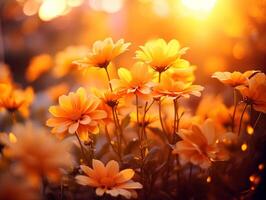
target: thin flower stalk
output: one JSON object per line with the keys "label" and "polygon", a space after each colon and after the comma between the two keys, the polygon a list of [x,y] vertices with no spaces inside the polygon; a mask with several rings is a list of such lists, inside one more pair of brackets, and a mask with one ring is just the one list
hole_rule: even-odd
{"label": "thin flower stalk", "polygon": [[237,91],[235,88],[233,91],[234,105],[234,107],[232,119],[232,132],[234,132],[234,127],[235,125],[234,120],[235,122],[235,117],[237,106]]}
{"label": "thin flower stalk", "polygon": [[245,112],[247,108],[248,104],[245,104],[245,106],[241,114],[239,126],[238,135],[239,136],[241,131],[243,118]]}

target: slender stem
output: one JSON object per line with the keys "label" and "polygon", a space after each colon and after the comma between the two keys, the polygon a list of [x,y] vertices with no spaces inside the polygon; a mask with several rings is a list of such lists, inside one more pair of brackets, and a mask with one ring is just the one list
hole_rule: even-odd
{"label": "slender stem", "polygon": [[11,118],[13,125],[15,125],[17,121],[16,118],[16,113],[17,112],[13,111],[11,113]]}
{"label": "slender stem", "polygon": [[111,81],[109,73],[107,67],[103,68],[105,69],[107,75],[109,87],[112,92],[113,90],[112,85],[110,81]]}
{"label": "slender stem", "polygon": [[262,112],[260,112],[259,115],[256,120],[254,124],[253,129],[255,130],[260,119],[262,115]]}
{"label": "slender stem", "polygon": [[112,142],[108,129],[107,125],[105,125],[105,131],[106,137],[110,145],[115,153],[118,154],[117,150],[115,148],[112,143]]}
{"label": "slender stem", "polygon": [[[116,128],[115,132],[117,140],[118,152],[119,157],[120,161],[122,160],[121,149],[121,141],[120,136],[121,138],[121,133],[119,127],[119,122],[117,122],[116,113],[115,115],[115,110],[116,109],[112,108],[112,113],[114,121],[114,123]],[[120,133],[118,135],[117,133],[117,129]]]}
{"label": "slender stem", "polygon": [[159,72],[158,81],[160,84],[161,80],[161,72]]}
{"label": "slender stem", "polygon": [[138,110],[139,104],[138,96],[135,92],[136,105],[136,109],[137,123],[137,128],[138,138],[141,143],[141,138],[142,140],[139,128],[139,122],[140,124],[139,117],[139,108]]}
{"label": "slender stem", "polygon": [[160,122],[162,129],[162,130],[164,133],[165,135],[166,133],[163,122],[162,113],[161,98],[159,101],[159,116]]}
{"label": "slender stem", "polygon": [[233,92],[234,100],[234,107],[232,119],[232,133],[234,130],[234,126],[235,124],[234,123],[236,111],[237,105],[237,92],[235,88]]}
{"label": "slender stem", "polygon": [[85,154],[84,148],[80,139],[76,131],[75,134],[78,140],[81,150],[82,156],[85,162],[86,161],[87,161]]}
{"label": "slender stem", "polygon": [[243,110],[240,118],[240,122],[239,126],[238,135],[239,137],[240,133],[242,124],[243,117],[245,112],[248,105],[249,104],[245,104],[245,106]]}

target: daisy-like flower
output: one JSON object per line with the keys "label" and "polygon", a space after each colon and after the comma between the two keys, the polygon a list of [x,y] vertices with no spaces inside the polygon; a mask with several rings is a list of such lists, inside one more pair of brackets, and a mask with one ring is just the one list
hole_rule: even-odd
{"label": "daisy-like flower", "polygon": [[190,83],[185,83],[181,81],[175,81],[169,77],[164,76],[162,80],[158,85],[154,87],[154,97],[156,98],[164,96],[175,98],[178,98],[183,97],[188,98],[190,95],[199,96],[197,97],[201,96],[201,91],[205,88],[199,85],[193,85]]}
{"label": "daisy-like flower", "polygon": [[219,141],[222,135],[216,131],[214,122],[208,118],[202,125],[192,125],[190,129],[181,129],[178,134],[182,139],[181,141],[177,142],[172,154],[178,154],[181,164],[185,164],[189,162],[195,165],[197,165],[204,169],[206,169],[210,167],[213,161],[223,161],[229,159],[228,153],[219,145]]}
{"label": "daisy-like flower", "polygon": [[255,73],[259,72],[260,71],[250,70],[252,71],[247,71],[244,73],[240,73],[242,72],[235,71],[231,73],[232,72],[215,72],[212,76],[212,78],[216,78],[223,83],[232,87],[236,87],[249,84],[248,83],[248,80],[250,76],[251,76]]}
{"label": "daisy-like flower", "polygon": [[55,65],[52,71],[53,75],[57,78],[59,78],[63,77],[69,73],[75,66],[75,64],[73,64],[74,61],[82,58],[87,55],[88,49],[86,46],[69,46],[62,51],[58,52],[55,57]]}
{"label": "daisy-like flower", "polygon": [[18,111],[22,116],[27,117],[29,116],[29,107],[33,101],[34,99],[34,93],[32,88],[30,87],[26,88],[25,90],[14,88],[14,86],[10,84],[0,84],[0,108],[3,108],[12,113]]}
{"label": "daisy-like flower", "polygon": [[50,181],[56,183],[59,181],[62,175],[62,169],[71,169],[73,163],[73,159],[71,155],[68,151],[70,147],[68,143],[56,141],[54,137],[50,135],[46,129],[39,127],[29,122],[25,125],[17,124],[13,127],[12,133],[7,137],[1,136],[1,142],[5,144],[5,150],[4,152],[7,157],[14,161],[14,172],[26,178],[32,186],[39,187],[41,183],[43,178],[47,178]]}
{"label": "daisy-like flower", "polygon": [[89,133],[96,134],[99,132],[98,124],[101,120],[107,117],[107,113],[103,110],[99,109],[100,100],[92,97],[88,97],[88,96],[84,88],[80,87],[75,93],[71,92],[67,95],[63,95],[59,97],[59,106],[51,106],[48,111],[54,116],[47,120],[46,126],[53,127],[52,133],[54,133],[59,137],[63,137],[68,134],[78,134],[79,138],[83,141],[87,141],[89,138]]}
{"label": "daisy-like flower", "polygon": [[121,171],[119,169],[119,165],[117,161],[112,160],[107,163],[106,166],[99,160],[92,160],[92,166],[93,168],[83,165],[80,166],[85,175],[80,175],[76,176],[76,181],[81,185],[88,186],[96,188],[96,194],[101,197],[105,193],[115,197],[119,195],[123,196],[128,199],[137,197],[137,193],[136,193],[135,189],[141,189],[142,185],[138,182],[134,182],[132,179],[135,173],[132,169],[125,169]]}
{"label": "daisy-like flower", "polygon": [[143,114],[139,114],[139,124],[136,123],[138,123],[137,116],[136,112],[132,112],[131,114],[130,112],[130,118],[132,123],[138,125],[142,127],[147,127],[151,125],[153,123],[157,121],[158,121],[158,119],[157,115],[150,114],[146,114],[145,116],[145,120],[144,118],[143,120],[144,116]]}
{"label": "daisy-like flower", "polygon": [[248,85],[246,86],[240,87],[239,90],[243,97],[245,102],[250,105],[252,105],[254,109],[260,112],[266,113],[266,92],[265,94],[266,88],[266,77],[264,73],[256,73],[252,78],[248,80]]}
{"label": "daisy-like flower", "polygon": [[165,71],[170,67],[177,61],[180,56],[186,52],[187,48],[183,48],[181,49],[179,42],[176,40],[172,40],[168,43],[166,43],[166,41],[162,39],[158,39],[156,40],[152,40],[147,42],[144,46],[140,46],[140,50],[136,51],[136,58],[141,61],[142,61],[148,64],[156,71],[160,73]]}
{"label": "daisy-like flower", "polygon": [[164,75],[171,77],[173,80],[177,81],[181,81],[187,83],[192,83],[195,79],[194,71],[196,70],[196,66],[190,65],[191,64],[187,61],[183,59],[179,59]]}
{"label": "daisy-like flower", "polygon": [[146,95],[150,94],[152,91],[152,86],[153,88],[154,84],[152,81],[154,76],[153,72],[149,71],[149,67],[143,63],[139,62],[137,62],[137,63],[133,65],[133,67],[129,70],[125,68],[120,68],[118,69],[118,73],[119,79],[115,79],[111,80],[111,83],[116,90],[119,91],[129,94]]}
{"label": "daisy-like flower", "polygon": [[115,44],[112,38],[107,38],[101,41],[96,41],[93,45],[91,51],[85,57],[74,62],[74,63],[78,65],[82,68],[93,67],[103,68],[107,68],[111,61],[126,51],[130,45],[130,43],[125,43],[123,39],[118,40]]}
{"label": "daisy-like flower", "polygon": [[29,82],[33,82],[34,81],[38,78],[43,74],[46,72],[52,67],[53,63],[52,57],[48,54],[41,54],[32,58],[28,67],[27,66],[26,74],[26,78]]}

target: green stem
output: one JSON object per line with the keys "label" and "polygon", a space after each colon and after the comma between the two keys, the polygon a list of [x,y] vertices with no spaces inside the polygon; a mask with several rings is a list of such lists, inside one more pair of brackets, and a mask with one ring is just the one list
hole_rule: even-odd
{"label": "green stem", "polygon": [[245,104],[245,106],[243,110],[240,118],[240,122],[239,126],[238,135],[239,137],[241,130],[242,122],[244,114],[248,105],[249,104]]}
{"label": "green stem", "polygon": [[[120,140],[121,134],[119,126],[119,122],[117,122],[117,120],[114,108],[112,108],[112,112],[114,123],[116,128],[115,132],[114,130],[117,140],[117,145],[118,151],[117,149],[119,157],[121,163],[122,160],[121,147],[121,138]],[[119,134],[117,134],[117,129],[119,132]]]}

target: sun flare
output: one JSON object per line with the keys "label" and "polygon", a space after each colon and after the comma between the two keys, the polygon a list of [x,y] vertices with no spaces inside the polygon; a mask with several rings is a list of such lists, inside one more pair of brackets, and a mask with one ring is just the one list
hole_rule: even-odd
{"label": "sun flare", "polygon": [[209,12],[213,9],[215,5],[217,0],[182,0],[182,4],[189,9],[195,11],[205,12]]}

